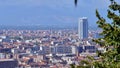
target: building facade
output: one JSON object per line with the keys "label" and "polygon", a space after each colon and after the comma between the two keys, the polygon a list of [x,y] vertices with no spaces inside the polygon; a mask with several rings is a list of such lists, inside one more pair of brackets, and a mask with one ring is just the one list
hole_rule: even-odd
{"label": "building facade", "polygon": [[0,68],[17,68],[18,66],[18,61],[13,59],[0,59]]}
{"label": "building facade", "polygon": [[81,18],[80,17],[78,24],[78,33],[79,39],[87,39],[88,37],[88,19],[85,17]]}

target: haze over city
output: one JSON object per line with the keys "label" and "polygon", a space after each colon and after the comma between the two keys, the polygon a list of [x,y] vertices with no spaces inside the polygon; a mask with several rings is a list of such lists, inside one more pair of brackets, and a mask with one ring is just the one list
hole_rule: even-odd
{"label": "haze over city", "polygon": [[0,68],[120,68],[120,7],[119,0],[113,1],[115,0],[0,0]]}
{"label": "haze over city", "polygon": [[37,24],[42,25],[63,25],[61,24],[70,25],[77,24],[79,16],[80,17],[88,17],[89,22],[89,26],[92,26],[96,24],[95,9],[97,9],[101,12],[102,16],[106,16],[102,13],[104,13],[108,10],[106,10],[108,4],[110,4],[109,0],[78,0],[78,5],[76,8],[74,5],[74,0],[0,0],[0,25],[39,25]]}

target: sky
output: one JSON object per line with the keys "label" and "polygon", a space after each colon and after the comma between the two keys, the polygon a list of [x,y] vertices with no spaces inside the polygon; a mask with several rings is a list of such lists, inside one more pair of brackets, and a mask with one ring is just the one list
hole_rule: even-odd
{"label": "sky", "polygon": [[78,23],[78,19],[82,17],[88,17],[89,26],[95,26],[96,24],[97,19],[95,15],[95,10],[98,9],[99,13],[100,11],[101,16],[105,17],[107,12],[107,8],[110,3],[109,0],[78,0],[78,5],[79,6],[75,7],[74,2],[74,0],[0,0],[0,25],[74,25]]}

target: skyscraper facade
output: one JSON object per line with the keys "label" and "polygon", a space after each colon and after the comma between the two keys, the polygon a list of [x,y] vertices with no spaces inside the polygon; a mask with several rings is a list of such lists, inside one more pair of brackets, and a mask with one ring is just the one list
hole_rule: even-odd
{"label": "skyscraper facade", "polygon": [[78,26],[78,33],[79,39],[83,40],[81,39],[87,39],[88,37],[88,21],[87,17],[83,17],[79,19]]}

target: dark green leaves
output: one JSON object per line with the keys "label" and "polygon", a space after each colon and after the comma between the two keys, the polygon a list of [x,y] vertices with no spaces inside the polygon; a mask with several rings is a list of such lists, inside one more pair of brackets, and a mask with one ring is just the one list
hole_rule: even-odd
{"label": "dark green leaves", "polygon": [[[104,68],[120,68],[119,63],[120,65],[119,57],[120,59],[120,14],[119,16],[120,10],[120,5],[116,2],[113,0],[111,0],[111,5],[109,7],[107,15],[108,19],[110,19],[112,22],[107,23],[105,19],[104,18],[100,16],[99,12],[96,10],[96,16],[98,19],[97,23],[99,28],[103,29],[102,30],[101,34],[99,34],[103,36],[103,38],[101,38],[94,40],[95,42],[101,45],[105,48],[107,48],[106,52],[104,53],[98,52],[98,56],[99,56],[103,57],[101,58],[101,62],[97,62],[100,63],[102,62],[101,66],[102,64]],[[103,58],[105,59],[102,59]]]}
{"label": "dark green leaves", "polygon": [[[119,4],[113,0],[109,0],[111,1],[111,3],[107,11],[108,11],[107,15],[108,19],[107,20],[100,16],[100,15],[97,9],[96,12],[96,16],[98,19],[98,21],[96,22],[98,25],[98,27],[102,29],[102,32],[99,34],[102,35],[102,38],[92,40],[101,46],[102,47],[106,49],[106,51],[104,52],[97,51],[97,55],[99,58],[100,59],[96,60],[91,57],[89,57],[85,60],[81,61],[80,66],[77,67],[80,68],[85,68],[89,67],[88,68],[92,67],[97,68],[120,68],[120,4]],[[75,5],[77,5],[77,0],[75,0]],[[107,22],[109,19],[109,23]]]}

